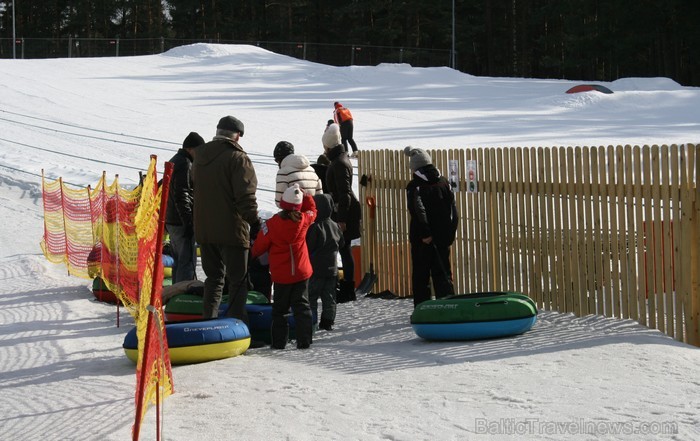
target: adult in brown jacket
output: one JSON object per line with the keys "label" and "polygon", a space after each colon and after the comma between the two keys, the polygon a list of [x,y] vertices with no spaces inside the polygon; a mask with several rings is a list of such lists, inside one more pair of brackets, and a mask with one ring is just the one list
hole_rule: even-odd
{"label": "adult in brown jacket", "polygon": [[252,162],[238,142],[244,131],[243,123],[232,116],[226,116],[218,122],[216,135],[212,141],[198,147],[193,167],[195,187],[194,220],[195,237],[200,246],[202,267],[206,275],[203,298],[203,318],[217,318],[225,279],[228,280],[229,304],[226,315],[240,319],[248,325],[248,317],[245,307],[247,295],[247,269],[251,235],[255,237],[260,226],[256,196],[257,178]]}

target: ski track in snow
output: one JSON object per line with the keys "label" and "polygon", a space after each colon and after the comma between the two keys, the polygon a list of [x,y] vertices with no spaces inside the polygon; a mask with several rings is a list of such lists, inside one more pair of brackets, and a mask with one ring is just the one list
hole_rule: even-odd
{"label": "ski track in snow", "polygon": [[[114,376],[133,376],[133,369],[123,369],[129,367],[112,340],[123,332],[114,325],[114,308],[97,303],[90,314],[81,314],[79,306],[91,296],[87,282],[76,286],[76,279],[57,273],[57,268],[45,262],[42,256],[11,256],[0,260],[0,330],[0,391],[0,424],[3,428],[2,438],[9,440],[53,439],[94,440],[110,432],[109,426],[127,424],[131,410],[133,386],[113,381]],[[77,427],[73,421],[82,421]]]}

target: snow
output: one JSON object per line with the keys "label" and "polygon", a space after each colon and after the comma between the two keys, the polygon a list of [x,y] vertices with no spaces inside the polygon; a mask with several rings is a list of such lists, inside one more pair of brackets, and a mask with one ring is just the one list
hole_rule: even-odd
{"label": "snow", "polygon": [[[190,130],[211,139],[218,118],[230,114],[242,119],[246,128],[242,143],[255,162],[260,184],[259,202],[263,211],[272,213],[275,166],[270,155],[277,141],[288,140],[313,161],[321,152],[321,135],[336,100],[352,109],[356,122],[355,138],[360,149],[418,147],[427,148],[700,143],[700,89],[681,86],[666,78],[628,78],[601,84],[616,92],[610,96],[594,92],[569,95],[564,92],[581,81],[475,77],[445,68],[414,68],[405,64],[384,64],[374,67],[332,67],[281,56],[253,46],[195,44],[153,56],[88,59],[0,60],[0,440],[128,440],[134,417],[135,369],[120,347],[132,321],[122,310],[120,327],[116,327],[116,308],[93,300],[89,281],[67,276],[65,268],[46,262],[38,245],[44,230],[39,177],[43,168],[48,176],[83,186],[97,182],[103,170],[125,185],[134,185],[152,153],[166,162]],[[339,306],[336,331],[317,333],[311,350],[257,348],[242,356],[215,362],[174,367],[175,393],[164,402],[162,439],[329,440],[474,440],[649,439],[689,440],[700,439],[700,351],[632,321],[541,311],[535,328],[520,337],[485,341],[437,343],[418,339],[409,325],[412,300],[363,299]],[[155,408],[146,417],[140,439],[155,440]]]}

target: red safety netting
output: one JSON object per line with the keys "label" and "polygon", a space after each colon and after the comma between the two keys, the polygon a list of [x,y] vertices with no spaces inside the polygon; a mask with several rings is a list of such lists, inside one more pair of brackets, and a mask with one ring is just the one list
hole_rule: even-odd
{"label": "red safety netting", "polygon": [[85,278],[100,277],[104,283],[120,300],[134,318],[137,329],[138,343],[136,412],[133,436],[138,440],[141,422],[149,404],[158,404],[173,391],[171,366],[169,357],[162,304],[163,265],[161,256],[164,231],[164,215],[172,164],[166,163],[162,186],[157,185],[156,158],[152,156],[149,168],[140,185],[132,190],[120,188],[117,177],[108,187],[104,174],[94,189],[70,189],[59,179],[51,183],[42,178],[45,229],[41,247],[48,260],[55,263],[65,263],[69,274]]}

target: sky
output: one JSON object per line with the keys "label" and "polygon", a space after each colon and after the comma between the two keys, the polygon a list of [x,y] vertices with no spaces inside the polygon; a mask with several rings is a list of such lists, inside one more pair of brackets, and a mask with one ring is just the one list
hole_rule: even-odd
{"label": "sky", "polygon": [[[603,84],[615,93],[565,93],[569,88],[587,81],[477,77],[446,68],[414,68],[406,64],[341,67],[326,66],[275,54],[253,46],[196,44],[173,49],[161,55],[135,57],[27,60],[0,60],[0,413],[1,440],[129,440],[134,417],[135,366],[126,357],[120,345],[134,321],[122,310],[118,327],[116,307],[94,300],[90,281],[68,276],[65,267],[47,262],[38,246],[44,231],[40,173],[76,186],[94,185],[105,171],[110,182],[117,175],[122,186],[134,186],[150,155],[157,155],[161,169],[191,130],[211,140],[220,117],[233,114],[246,124],[241,144],[253,160],[259,180],[258,201],[262,212],[274,213],[274,144],[285,139],[314,162],[322,150],[321,134],[337,100],[353,110],[356,142],[362,149],[443,148],[681,144],[700,142],[700,88],[683,87],[668,78],[626,78]],[[532,330],[520,336],[494,340],[459,342],[428,342],[417,337],[410,326],[411,299],[363,299],[339,306],[335,330],[317,332],[310,350],[259,348],[229,359],[173,368],[175,391],[162,408],[163,439],[330,440],[556,440],[569,439],[700,440],[700,351],[632,321],[541,311]],[[141,440],[155,440],[156,412],[152,407],[144,419]]]}

